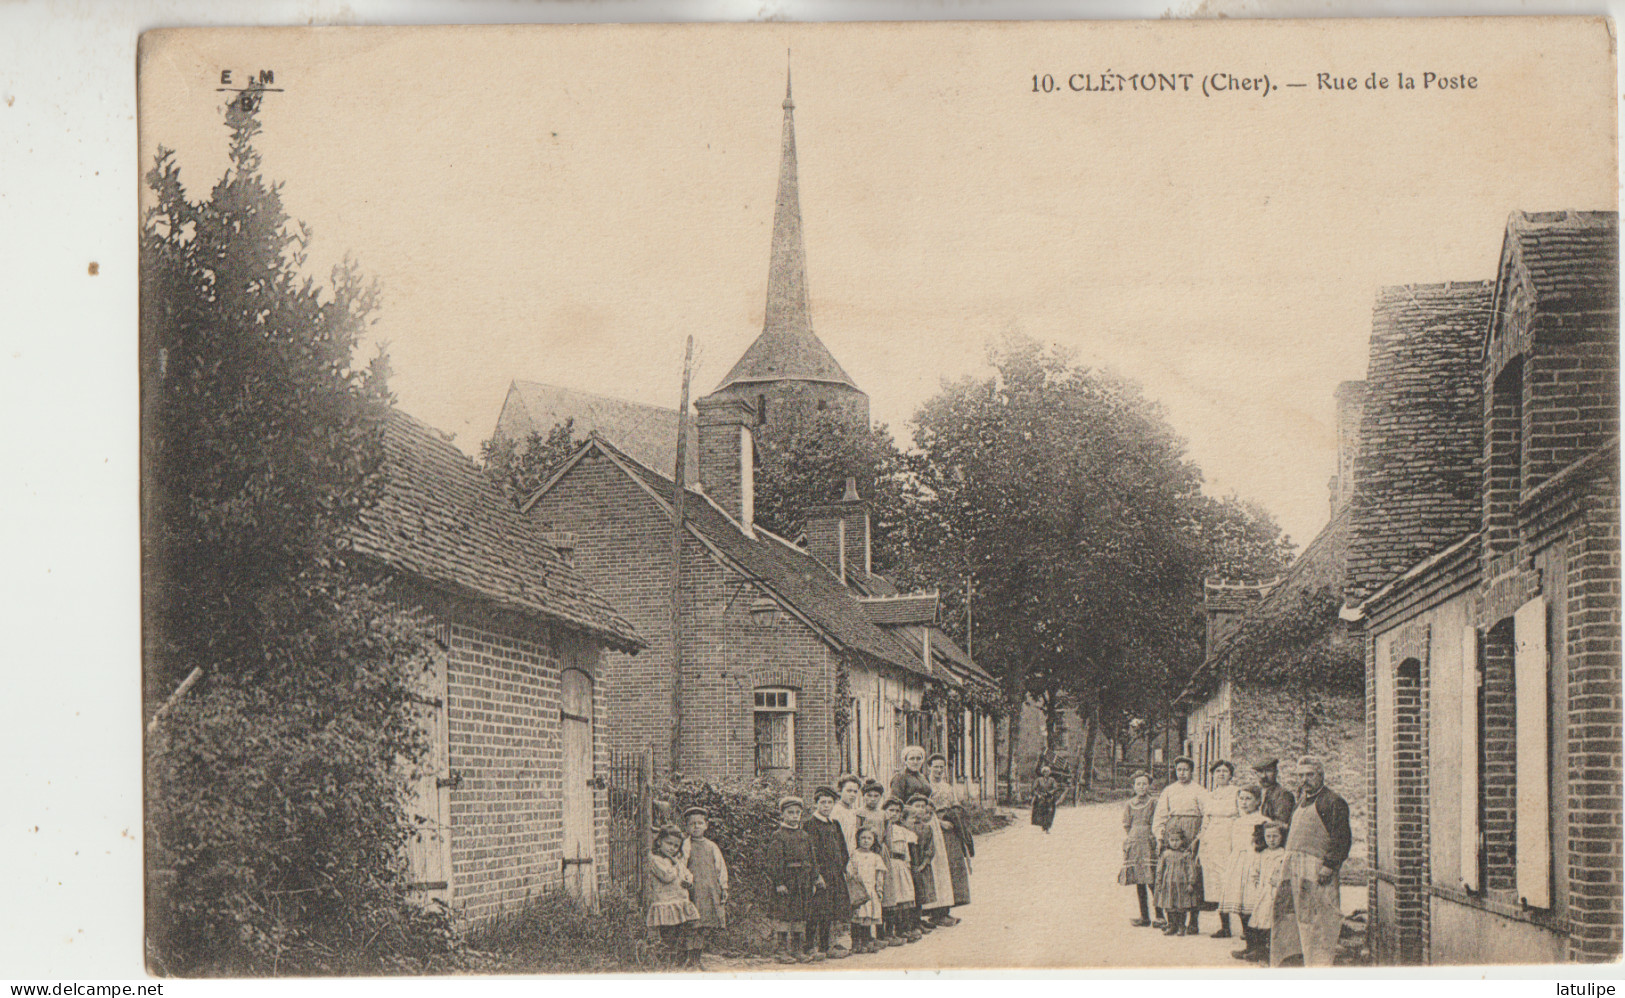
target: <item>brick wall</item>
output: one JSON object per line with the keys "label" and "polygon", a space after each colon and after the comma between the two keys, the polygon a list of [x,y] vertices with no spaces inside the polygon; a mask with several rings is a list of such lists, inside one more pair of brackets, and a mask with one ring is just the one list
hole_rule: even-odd
{"label": "brick wall", "polygon": [[[1368,870],[1367,842],[1370,838],[1366,775],[1367,742],[1364,720],[1363,695],[1358,692],[1317,692],[1298,688],[1264,687],[1235,684],[1231,696],[1229,743],[1232,762],[1236,765],[1240,782],[1252,780],[1251,765],[1271,756],[1282,761],[1282,785],[1293,785],[1287,764],[1304,754],[1315,754],[1323,759],[1327,784],[1348,802],[1353,843],[1344,871],[1344,882],[1359,882]],[[1313,709],[1314,721],[1306,727],[1305,719]]]}
{"label": "brick wall", "polygon": [[1618,961],[1622,949],[1621,774],[1625,769],[1621,754],[1621,659],[1620,510],[1616,485],[1595,495],[1583,519],[1572,529],[1568,559],[1565,649],[1567,657],[1567,725],[1553,733],[1566,744],[1569,805],[1566,830],[1569,848],[1558,874],[1567,876],[1571,913],[1569,959],[1584,961]]}
{"label": "brick wall", "polygon": [[[714,781],[755,776],[753,692],[758,685],[783,685],[798,689],[797,746],[798,776],[809,786],[834,775],[839,764],[833,729],[834,660],[828,646],[805,623],[785,612],[770,629],[755,622],[748,611],[756,594],[694,537],[686,535],[683,548],[684,604],[683,745],[677,770]],[[618,751],[652,750],[656,774],[671,772],[670,519],[649,494],[607,458],[591,451],[530,510],[545,523],[576,533],[575,566],[650,644],[637,656],[605,652],[609,745]]]}
{"label": "brick wall", "polygon": [[[656,773],[669,772],[670,710],[671,699],[670,518],[644,490],[603,455],[590,450],[530,511],[531,516],[556,529],[568,530],[576,534],[575,566],[600,595],[623,615],[649,645],[636,655],[605,652],[604,670],[609,702],[607,727],[610,748],[623,752],[653,751]],[[684,558],[691,558],[698,544],[689,538]]]}
{"label": "brick wall", "polygon": [[[463,781],[451,791],[450,809],[453,906],[468,921],[481,921],[522,904],[527,897],[562,885],[562,736],[560,728],[560,672],[568,660],[562,639],[539,628],[521,628],[488,618],[471,623],[466,617],[449,621],[450,642],[446,657],[449,766]],[[607,801],[601,791],[595,793],[593,820],[599,883],[607,874]],[[595,764],[606,764],[603,725],[594,723]],[[600,683],[594,690],[594,709],[600,719],[605,705]],[[573,664],[591,669],[591,659],[576,658]]]}
{"label": "brick wall", "polygon": [[852,427],[868,428],[870,419],[869,397],[862,391],[847,385],[821,382],[788,380],[779,382],[739,383],[720,389],[707,398],[725,398],[739,400],[755,408],[762,400],[766,402],[766,420],[758,430],[762,441],[772,440],[775,427],[784,423],[815,416],[834,418]]}

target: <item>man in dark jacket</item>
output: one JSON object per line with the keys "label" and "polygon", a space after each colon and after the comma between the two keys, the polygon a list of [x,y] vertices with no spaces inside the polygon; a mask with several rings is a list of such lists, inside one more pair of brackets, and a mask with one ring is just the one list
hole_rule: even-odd
{"label": "man in dark jacket", "polygon": [[[1289,827],[1296,804],[1293,794],[1277,782],[1278,760],[1270,757],[1252,767],[1258,775],[1258,782],[1262,792],[1260,811],[1266,819],[1280,822]],[[1262,828],[1261,824],[1254,829],[1254,848],[1263,848]]]}
{"label": "man in dark jacket", "polygon": [[1275,903],[1270,958],[1271,966],[1280,966],[1284,960],[1301,955],[1304,967],[1332,967],[1342,923],[1339,872],[1350,851],[1352,840],[1348,804],[1324,783],[1324,767],[1318,756],[1300,757],[1297,768],[1303,780],[1285,844],[1287,854]]}

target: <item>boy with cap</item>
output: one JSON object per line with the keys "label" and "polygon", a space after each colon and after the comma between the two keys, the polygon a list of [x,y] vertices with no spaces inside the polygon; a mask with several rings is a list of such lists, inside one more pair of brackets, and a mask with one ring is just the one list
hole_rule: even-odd
{"label": "boy with cap", "polygon": [[685,810],[683,814],[687,836],[683,844],[681,856],[693,879],[690,888],[692,898],[699,915],[698,920],[691,925],[687,940],[686,959],[682,965],[703,970],[702,959],[704,950],[716,932],[726,927],[726,907],[728,900],[728,868],[719,847],[708,838],[709,814],[705,808],[696,805]]}
{"label": "boy with cap", "polygon": [[839,794],[831,787],[821,785],[814,792],[814,813],[806,823],[806,831],[812,846],[815,868],[822,885],[812,895],[808,911],[808,944],[816,959],[824,957],[839,959],[849,955],[849,946],[832,945],[832,929],[837,926],[848,930],[839,934],[850,939],[848,927],[852,912],[846,876],[850,853],[841,827],[831,816]]}
{"label": "boy with cap", "polygon": [[780,824],[768,839],[765,858],[765,871],[773,888],[772,913],[776,923],[777,949],[776,959],[781,963],[812,962],[815,958],[805,950],[805,938],[811,900],[816,890],[827,887],[817,873],[811,840],[801,826],[805,805],[801,798],[793,795],[780,798]]}

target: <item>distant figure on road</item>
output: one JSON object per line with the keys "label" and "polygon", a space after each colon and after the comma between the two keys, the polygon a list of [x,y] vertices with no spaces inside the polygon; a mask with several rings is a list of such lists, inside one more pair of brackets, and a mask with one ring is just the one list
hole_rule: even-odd
{"label": "distant figure on road", "polygon": [[[1167,848],[1170,834],[1176,829],[1182,833],[1187,844],[1197,842],[1206,808],[1207,793],[1201,786],[1193,783],[1194,762],[1190,757],[1181,756],[1174,761],[1175,782],[1165,787],[1155,806],[1152,828],[1153,834],[1162,850]],[[1199,907],[1190,909],[1189,921],[1190,935],[1199,932]],[[1169,912],[1168,917],[1172,926],[1173,913]]]}
{"label": "distant figure on road", "polygon": [[1301,756],[1297,768],[1303,781],[1285,844],[1286,855],[1281,885],[1276,896],[1270,955],[1271,966],[1301,955],[1304,967],[1332,967],[1342,923],[1339,870],[1349,853],[1352,841],[1348,804],[1325,784],[1323,763],[1317,756]]}
{"label": "distant figure on road", "polygon": [[1045,832],[1049,833],[1054,820],[1057,801],[1061,793],[1060,783],[1053,777],[1051,767],[1046,764],[1040,767],[1039,775],[1033,786],[1033,794],[1031,824],[1042,827]]}

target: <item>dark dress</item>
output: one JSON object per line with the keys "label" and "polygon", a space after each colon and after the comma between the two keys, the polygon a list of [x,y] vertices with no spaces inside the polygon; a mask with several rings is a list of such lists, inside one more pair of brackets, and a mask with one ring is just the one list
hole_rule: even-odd
{"label": "dark dress", "polygon": [[[803,828],[790,828],[782,825],[769,836],[766,852],[766,869],[773,891],[771,905],[772,916],[783,923],[803,923],[812,917],[809,913],[817,874],[811,839]],[[787,889],[782,894],[778,890],[780,885]]]}
{"label": "dark dress", "polygon": [[815,891],[810,901],[807,917],[812,920],[836,923],[848,921],[851,917],[851,905],[846,883],[846,874],[849,856],[842,827],[834,820],[824,820],[815,815],[807,820],[803,826],[811,843],[816,871],[825,883],[824,889]]}
{"label": "dark dress", "polygon": [[932,793],[932,787],[924,775],[912,773],[905,770],[893,776],[890,786],[891,796],[902,802],[906,808],[910,799],[918,794],[923,794],[929,797]]}
{"label": "dark dress", "polygon": [[1053,823],[1057,802],[1061,792],[1059,782],[1052,776],[1041,776],[1034,782],[1031,823],[1048,831]]}

